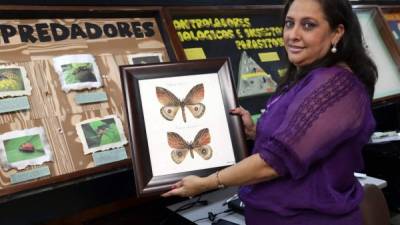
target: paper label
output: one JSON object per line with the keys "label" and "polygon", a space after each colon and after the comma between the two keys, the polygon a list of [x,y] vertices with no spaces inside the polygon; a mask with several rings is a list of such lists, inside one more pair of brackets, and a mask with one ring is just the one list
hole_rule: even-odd
{"label": "paper label", "polygon": [[188,48],[184,49],[185,54],[188,60],[193,60],[206,59],[206,56],[202,48]]}
{"label": "paper label", "polygon": [[93,153],[93,159],[96,166],[97,166],[113,162],[122,160],[127,158],[126,149],[123,147],[119,148],[106,151],[97,152]]}
{"label": "paper label", "polygon": [[30,109],[30,107],[29,102],[27,96],[21,96],[23,97],[8,98],[0,100],[0,113],[14,112],[15,111]]}
{"label": "paper label", "polygon": [[96,92],[92,93],[85,93],[77,94],[75,97],[75,102],[78,104],[86,104],[90,103],[103,102],[107,101],[107,94],[104,92]]}
{"label": "paper label", "polygon": [[44,166],[30,170],[16,173],[10,176],[11,182],[13,184],[14,184],[35,179],[42,177],[49,176],[50,174],[50,170],[48,166]]}
{"label": "paper label", "polygon": [[259,53],[259,57],[261,62],[267,62],[278,61],[280,60],[279,56],[277,52],[265,52],[263,53]]}

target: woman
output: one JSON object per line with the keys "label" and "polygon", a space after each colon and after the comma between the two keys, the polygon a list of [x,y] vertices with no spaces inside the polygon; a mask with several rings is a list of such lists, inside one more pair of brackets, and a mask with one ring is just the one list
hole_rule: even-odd
{"label": "woman", "polygon": [[377,77],[377,68],[367,55],[363,46],[360,26],[348,0],[289,0],[284,9],[284,30],[283,37],[289,61],[289,65],[285,80],[280,86],[276,95],[270,99],[256,127],[252,122],[249,113],[241,108],[234,109],[231,113],[240,115],[244,123],[247,136],[255,139],[253,154],[240,162],[207,177],[188,176],[173,185],[172,190],[162,196],[192,196],[222,186],[242,185],[239,196],[246,205],[245,212],[246,224],[322,225],[326,224],[349,225],[361,225],[361,214],[358,207],[363,195],[362,187],[352,173],[362,168],[362,147],[368,140],[375,126],[370,106]]}

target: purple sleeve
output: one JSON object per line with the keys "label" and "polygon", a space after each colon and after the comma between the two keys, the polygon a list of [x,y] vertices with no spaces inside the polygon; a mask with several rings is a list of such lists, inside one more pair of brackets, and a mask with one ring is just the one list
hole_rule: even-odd
{"label": "purple sleeve", "polygon": [[282,176],[289,175],[296,179],[300,178],[306,174],[309,167],[329,156],[335,149],[339,145],[354,135],[362,128],[364,119],[363,115],[366,111],[369,99],[364,88],[354,75],[347,71],[317,70],[308,75],[302,83],[292,91],[296,92],[287,107],[286,113],[283,117],[282,123],[272,133],[265,135],[260,134],[261,141],[257,142],[255,148],[262,158],[278,172]]}

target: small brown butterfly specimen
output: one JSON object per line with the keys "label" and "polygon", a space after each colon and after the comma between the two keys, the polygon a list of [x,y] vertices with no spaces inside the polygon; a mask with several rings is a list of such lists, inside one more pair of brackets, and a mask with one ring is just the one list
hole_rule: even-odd
{"label": "small brown butterfly specimen", "polygon": [[172,121],[175,117],[180,107],[182,112],[182,116],[185,123],[186,121],[185,107],[189,109],[189,110],[195,118],[200,118],[204,114],[206,107],[201,102],[204,98],[204,86],[202,83],[194,86],[182,101],[178,99],[175,95],[168,90],[164,88],[160,87],[156,87],[156,91],[157,97],[159,101],[163,106],[160,110],[161,115],[167,120]]}
{"label": "small brown butterfly specimen", "polygon": [[211,159],[212,155],[212,148],[208,145],[211,141],[211,137],[208,128],[203,128],[205,129],[200,130],[195,137],[193,142],[188,142],[183,139],[180,135],[174,132],[167,132],[168,142],[169,146],[173,149],[171,153],[171,158],[176,164],[180,164],[186,157],[188,152],[190,152],[191,157],[194,158],[193,150],[205,160]]}

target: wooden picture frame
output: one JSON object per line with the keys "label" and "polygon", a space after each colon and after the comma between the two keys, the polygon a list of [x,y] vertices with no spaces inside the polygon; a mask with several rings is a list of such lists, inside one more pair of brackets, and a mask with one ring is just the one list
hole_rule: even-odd
{"label": "wooden picture frame", "polygon": [[[265,108],[265,102],[271,95],[276,84],[284,72],[287,64],[287,57],[283,45],[283,40],[281,36],[283,21],[281,17],[283,9],[282,5],[255,5],[251,6],[229,6],[165,7],[165,16],[167,25],[179,59],[189,59],[199,57],[207,58],[220,57],[229,57],[232,64],[233,74],[240,105],[247,109],[253,114],[259,114],[261,109]],[[245,79],[249,78],[250,83],[258,86],[246,90],[255,89],[260,86],[260,90],[255,93],[248,92],[247,94],[240,91],[244,86],[241,77],[246,73]],[[239,68],[243,59],[249,59],[254,67],[256,72],[244,72]],[[266,84],[266,81],[274,81],[271,90],[270,85],[259,85],[261,80]],[[191,20],[192,26],[185,24],[184,20]],[[203,33],[206,37],[204,41],[198,32]],[[197,22],[204,27],[197,27]],[[273,43],[279,45],[267,45]],[[220,34],[215,34],[215,32],[220,32]]]}
{"label": "wooden picture frame", "polygon": [[[158,194],[169,189],[171,184],[190,174],[205,176],[223,167],[231,165],[237,162],[245,156],[246,148],[240,117],[229,114],[229,110],[238,106],[231,76],[231,71],[228,59],[211,59],[159,64],[120,67],[129,126],[129,136],[131,148],[137,195],[144,196]],[[183,142],[187,143],[180,146]]]}
{"label": "wooden picture frame", "polygon": [[359,20],[363,32],[363,36],[371,57],[374,61],[378,69],[378,80],[375,86],[375,91],[373,103],[375,105],[380,105],[397,100],[400,96],[400,51],[387,24],[381,11],[375,6],[352,6]]}

